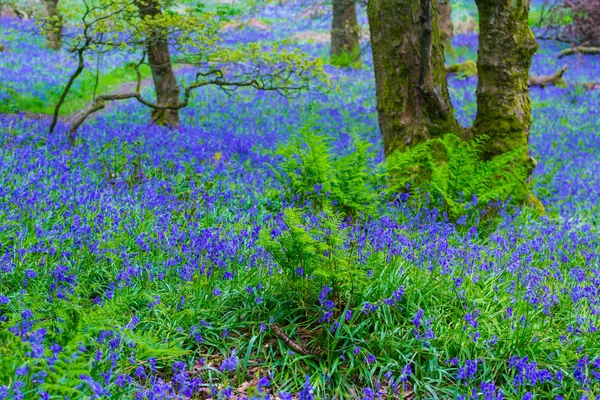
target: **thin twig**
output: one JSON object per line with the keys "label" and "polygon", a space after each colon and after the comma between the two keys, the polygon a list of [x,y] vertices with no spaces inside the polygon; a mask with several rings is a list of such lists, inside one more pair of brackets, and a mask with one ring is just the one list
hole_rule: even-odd
{"label": "thin twig", "polygon": [[271,324],[270,326],[274,333],[278,337],[289,347],[293,350],[302,355],[320,355],[315,353],[314,353],[297,343],[283,332],[280,326],[276,324]]}

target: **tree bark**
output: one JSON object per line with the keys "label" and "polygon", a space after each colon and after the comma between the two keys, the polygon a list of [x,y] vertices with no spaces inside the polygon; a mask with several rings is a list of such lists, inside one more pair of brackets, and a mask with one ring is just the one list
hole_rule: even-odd
{"label": "tree bark", "polygon": [[[479,13],[480,29],[477,68],[479,76],[477,91],[477,114],[473,128],[474,136],[488,135],[489,139],[484,147],[482,157],[486,159],[520,148],[528,148],[531,119],[529,88],[529,74],[532,58],[538,47],[537,43],[528,24],[529,0],[475,0]],[[529,163],[532,171],[533,167],[527,154],[524,154],[524,162]]]}
{"label": "tree bark", "polygon": [[62,19],[58,11],[58,0],[43,0],[47,18],[46,35],[47,43],[47,47],[51,49],[56,50],[60,49],[62,44]]}
{"label": "tree bark", "polygon": [[[152,37],[147,38],[148,43],[147,46],[148,62],[151,69],[156,95],[156,105],[160,107],[177,107],[180,101],[179,99],[180,89],[172,67],[170,52],[166,35],[158,33]],[[158,125],[170,126],[176,129],[179,125],[179,113],[178,109],[153,109],[151,114],[152,122]],[[138,0],[137,4],[142,18],[154,18],[162,13],[157,3],[153,0]]]}
{"label": "tree bark", "polygon": [[439,14],[439,25],[440,39],[445,47],[449,48],[451,44],[451,40],[453,36],[453,24],[451,18],[451,4],[450,0],[437,0],[437,7]]}
{"label": "tree bark", "polygon": [[360,29],[357,19],[356,6],[355,0],[333,0],[333,17],[331,33],[331,40],[330,57],[333,65],[342,66],[349,66],[360,67],[361,63],[359,33]]}
{"label": "tree bark", "polygon": [[377,104],[379,123],[383,138],[385,155],[387,156],[397,150],[403,151],[407,146],[413,146],[448,133],[460,134],[461,130],[455,118],[447,87],[443,50],[438,29],[437,14],[433,0],[370,0],[368,6],[368,12],[376,85]]}

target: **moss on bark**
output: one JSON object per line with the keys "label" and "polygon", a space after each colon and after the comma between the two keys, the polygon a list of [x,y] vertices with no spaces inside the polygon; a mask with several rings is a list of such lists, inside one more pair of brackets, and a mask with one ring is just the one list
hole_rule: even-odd
{"label": "moss on bark", "polygon": [[448,92],[444,62],[443,49],[440,38],[434,0],[371,0],[368,5],[368,12],[376,82],[378,116],[386,156],[397,150],[403,151],[407,146],[413,146],[433,138],[440,137],[447,133],[459,133],[461,129],[456,121]]}
{"label": "moss on bark", "polygon": [[61,14],[59,14],[58,7],[58,0],[44,0],[43,4],[46,12],[47,21],[47,25],[45,26],[46,32],[47,47],[54,50],[59,50],[62,45],[62,35],[63,31]]}
{"label": "moss on bark", "polygon": [[487,159],[520,148],[527,148],[531,123],[531,111],[529,91],[529,74],[532,57],[538,46],[533,34],[528,25],[529,0],[476,0],[480,21],[480,32],[477,67],[479,75],[477,94],[477,102],[478,110],[473,129],[474,136],[487,135],[489,139],[483,151],[483,158]]}
{"label": "moss on bark", "polygon": [[[156,105],[163,107],[177,106],[180,102],[179,98],[180,88],[173,71],[169,49],[166,34],[157,34],[155,38],[148,38],[147,53],[148,51],[148,63],[151,68],[156,95]],[[169,126],[176,128],[179,126],[179,113],[177,109],[154,109],[151,114],[152,122],[158,125]],[[138,2],[137,4],[142,18],[152,18],[161,13],[160,8],[156,2],[152,0],[147,0],[144,2]]]}
{"label": "moss on bark", "polygon": [[333,65],[344,67],[350,66],[356,68],[361,68],[361,61],[359,35],[360,29],[357,19],[355,0],[333,0],[333,17],[331,33],[331,39],[330,58]]}

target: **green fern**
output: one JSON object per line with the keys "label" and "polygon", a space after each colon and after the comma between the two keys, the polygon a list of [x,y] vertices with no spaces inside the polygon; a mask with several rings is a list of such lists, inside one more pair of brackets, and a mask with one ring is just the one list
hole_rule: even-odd
{"label": "green fern", "polygon": [[57,361],[50,366],[43,368],[48,374],[45,381],[42,385],[43,390],[52,395],[66,396],[69,398],[84,398],[85,392],[79,389],[85,389],[86,385],[82,385],[81,375],[90,375],[92,367],[89,355],[85,355],[81,354],[80,346],[89,344],[89,336],[81,334],[74,337],[63,349]]}
{"label": "green fern", "polygon": [[[273,238],[267,229],[261,231],[260,242],[271,255],[280,268],[285,280],[284,284],[295,292],[304,294],[302,299],[304,304],[315,304],[317,300],[316,296],[318,289],[324,285],[329,285],[333,290],[333,297],[339,300],[346,293],[350,297],[361,287],[365,277],[365,272],[355,266],[354,247],[345,248],[348,238],[347,228],[342,228],[342,215],[336,214],[329,205],[325,203],[318,222],[318,227],[309,227],[307,221],[301,215],[299,210],[291,208],[284,210],[284,221],[287,228],[277,237]],[[308,281],[305,276],[314,276],[316,280]]]}
{"label": "green fern", "polygon": [[278,168],[272,167],[273,172],[284,188],[284,193],[289,201],[295,200],[296,204],[302,205],[308,202],[312,207],[313,211],[319,211],[323,209],[325,203],[332,205],[336,210],[350,217],[373,210],[377,193],[373,190],[371,180],[372,172],[368,167],[368,162],[371,155],[371,144],[354,134],[351,151],[344,155],[337,155],[332,145],[333,138],[328,136],[319,125],[314,112],[305,116],[304,123],[298,132],[292,135],[287,143],[279,147],[277,154],[283,156],[284,160]]}
{"label": "green fern", "polygon": [[522,161],[525,149],[519,149],[505,153],[488,161],[482,161],[479,155],[487,137],[478,138],[471,141],[465,141],[454,135],[448,134],[442,138],[430,140],[405,151],[392,154],[385,162],[389,180],[389,190],[394,193],[408,191],[411,195],[410,200],[413,204],[422,205],[428,196],[439,202],[451,219],[457,219],[474,208],[472,201],[475,196],[479,205],[487,206],[491,201],[510,199],[517,203],[522,203],[526,200],[528,193],[526,182],[529,171]]}
{"label": "green fern", "polygon": [[136,344],[133,349],[136,359],[145,362],[149,359],[153,358],[158,362],[176,359],[180,358],[189,354],[189,350],[182,348],[182,344],[177,340],[169,339],[171,340],[164,339],[157,336],[150,332],[128,332],[125,337]]}

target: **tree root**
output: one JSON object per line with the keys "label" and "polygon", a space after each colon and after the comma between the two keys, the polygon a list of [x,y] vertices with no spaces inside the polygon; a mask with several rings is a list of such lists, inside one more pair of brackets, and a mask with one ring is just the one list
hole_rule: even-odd
{"label": "tree root", "polygon": [[552,85],[560,87],[566,87],[566,82],[563,77],[568,67],[564,66],[552,75],[535,77],[531,76],[529,79],[529,85],[532,87],[539,87],[544,88],[549,85]]}
{"label": "tree root", "polygon": [[600,90],[600,83],[598,82],[586,82],[582,84],[585,89],[590,90]]}
{"label": "tree root", "polygon": [[600,54],[600,47],[589,47],[577,46],[579,47],[574,47],[568,48],[558,53],[557,58],[561,58],[570,55],[579,54],[596,55]]}
{"label": "tree root", "polygon": [[[565,66],[551,75],[538,77],[534,76],[529,77],[529,85],[533,87],[539,87],[544,88],[549,85],[552,85],[560,87],[566,86],[566,82],[563,77],[565,72],[567,71],[567,67]],[[461,63],[451,65],[445,67],[447,74],[457,74],[468,77],[477,76],[478,72],[476,63],[472,60],[467,60]]]}
{"label": "tree root", "polygon": [[476,76],[478,72],[476,63],[472,60],[467,60],[463,62],[444,67],[448,74],[457,74],[462,75],[467,77]]}

